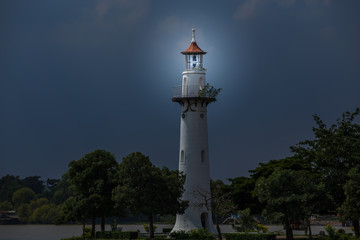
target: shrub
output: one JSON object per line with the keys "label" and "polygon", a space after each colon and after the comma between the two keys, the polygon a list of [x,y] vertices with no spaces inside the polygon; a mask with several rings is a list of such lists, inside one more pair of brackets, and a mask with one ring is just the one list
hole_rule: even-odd
{"label": "shrub", "polygon": [[96,233],[96,238],[107,239],[137,239],[138,237],[138,232],[136,231],[128,231],[124,232],[116,231],[99,231],[97,232]]}
{"label": "shrub", "polygon": [[173,228],[163,228],[162,231],[164,233],[170,233],[172,229]]}
{"label": "shrub", "polygon": [[[150,229],[149,225],[147,224],[143,224],[144,228],[145,231],[149,233]],[[155,232],[157,228],[157,226],[155,225],[153,225],[154,231]]]}
{"label": "shrub", "polygon": [[210,240],[214,239],[213,235],[212,233],[208,233],[205,229],[194,229],[189,232],[189,238],[191,239],[206,240]]}
{"label": "shrub", "polygon": [[225,233],[225,238],[228,240],[274,240],[276,239],[276,235],[274,234],[255,234],[237,233]]}
{"label": "shrub", "polygon": [[336,237],[335,232],[336,234],[336,229],[329,224],[328,223],[325,227],[324,225],[324,228],[330,238],[331,239],[335,239]]}
{"label": "shrub", "polygon": [[175,231],[170,233],[170,237],[174,238],[175,239],[188,239],[189,237],[189,233],[183,230],[179,230],[181,231]]}

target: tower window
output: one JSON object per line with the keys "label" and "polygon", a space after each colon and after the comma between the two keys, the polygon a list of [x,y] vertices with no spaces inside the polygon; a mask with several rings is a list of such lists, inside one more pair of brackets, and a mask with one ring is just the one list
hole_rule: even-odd
{"label": "tower window", "polygon": [[185,164],[185,157],[184,150],[181,150],[180,162],[181,164]]}
{"label": "tower window", "polygon": [[201,152],[201,162],[204,162],[205,160],[205,152],[203,149]]}

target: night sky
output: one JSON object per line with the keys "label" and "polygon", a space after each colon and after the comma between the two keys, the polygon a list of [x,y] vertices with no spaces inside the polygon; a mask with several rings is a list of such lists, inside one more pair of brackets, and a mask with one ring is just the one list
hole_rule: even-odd
{"label": "night sky", "polygon": [[317,114],[330,125],[345,111],[353,111],[360,103],[360,0],[245,0],[241,1],[127,0],[53,0],[0,0],[0,177],[10,173],[23,177],[37,175],[47,178],[60,178],[68,169],[68,163],[96,149],[105,149],[113,153],[118,160],[136,150],[149,156],[154,165],[177,169],[178,162],[180,123],[180,105],[171,101],[173,86],[180,85],[185,62],[181,53],[190,45],[192,28],[196,28],[196,39],[199,47],[208,52],[204,57],[204,66],[207,70],[206,82],[223,89],[217,101],[208,106],[208,119],[211,178],[224,179],[248,175],[248,170],[253,169],[261,162],[283,158],[291,155],[289,147],[303,140],[313,138],[313,114]]}

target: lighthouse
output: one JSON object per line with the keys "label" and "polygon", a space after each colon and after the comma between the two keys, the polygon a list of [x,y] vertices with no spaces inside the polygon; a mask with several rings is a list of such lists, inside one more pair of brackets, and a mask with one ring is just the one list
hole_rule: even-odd
{"label": "lighthouse", "polygon": [[192,33],[192,39],[190,45],[185,51],[181,52],[185,57],[185,70],[182,74],[182,86],[175,86],[172,101],[179,103],[181,107],[180,130],[179,170],[187,176],[184,185],[185,190],[181,199],[189,201],[189,207],[185,210],[184,214],[178,214],[176,217],[176,222],[172,231],[186,231],[204,228],[209,232],[216,233],[212,219],[212,215],[210,205],[210,187],[209,164],[208,134],[207,125],[207,105],[216,99],[211,96],[207,96],[206,91],[208,86],[205,80],[206,70],[203,64],[203,58],[206,53],[197,44],[195,38],[195,31],[193,28]]}

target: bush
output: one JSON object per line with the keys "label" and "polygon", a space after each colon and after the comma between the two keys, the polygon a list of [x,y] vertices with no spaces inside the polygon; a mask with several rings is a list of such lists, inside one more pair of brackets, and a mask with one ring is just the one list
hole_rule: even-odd
{"label": "bush", "polygon": [[[148,224],[143,224],[144,228],[145,231],[149,233],[150,229],[150,228]],[[157,226],[155,225],[153,225],[153,229],[155,233],[156,232]]]}
{"label": "bush", "polygon": [[97,232],[96,233],[96,238],[109,239],[137,239],[138,237],[138,232],[136,231],[128,231],[124,232],[116,231],[99,231]]}
{"label": "bush", "polygon": [[189,237],[189,233],[183,230],[179,230],[181,231],[175,231],[170,233],[170,237],[176,239],[188,239]]}
{"label": "bush", "polygon": [[255,234],[237,233],[225,233],[225,238],[228,240],[274,240],[276,239],[276,235],[274,234]]}
{"label": "bush", "polygon": [[173,228],[163,228],[162,231],[164,233],[170,233],[172,229]]}
{"label": "bush", "polygon": [[189,232],[189,238],[191,239],[206,240],[210,240],[214,239],[213,235],[212,233],[208,233],[205,229],[194,229]]}

